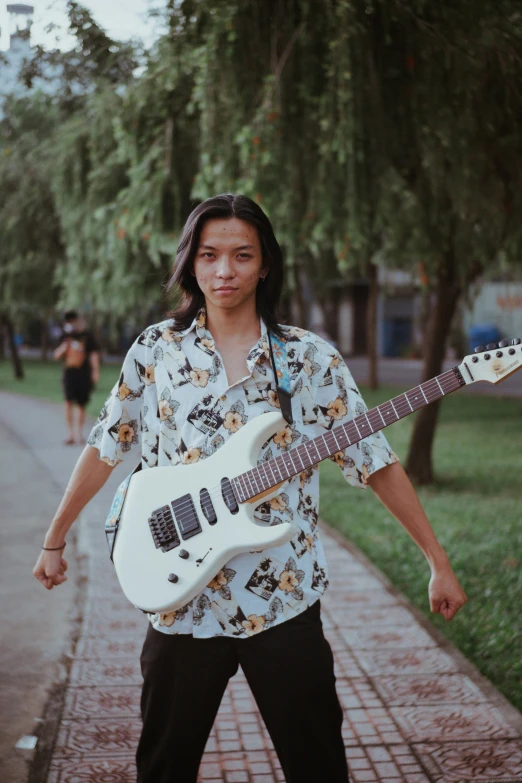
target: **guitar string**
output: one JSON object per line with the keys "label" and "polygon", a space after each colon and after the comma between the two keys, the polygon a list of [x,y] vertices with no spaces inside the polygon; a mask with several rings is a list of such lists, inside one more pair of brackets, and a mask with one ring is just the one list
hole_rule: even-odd
{"label": "guitar string", "polygon": [[[404,399],[401,399],[411,392],[420,387],[414,387],[414,388],[403,394],[377,406],[356,417],[357,418],[373,413],[377,413],[377,408],[382,408],[388,404],[393,403],[394,400],[396,400],[398,405],[394,406],[400,410],[400,415],[398,414],[399,418],[402,418],[405,411],[406,415],[425,406],[425,403],[413,410],[410,405],[406,406],[406,403]],[[441,397],[440,393],[436,387],[432,389],[428,388],[429,385],[433,385],[436,379],[430,379],[430,380],[421,385],[426,386],[425,390],[429,396],[435,391],[435,396],[429,401],[432,402]],[[192,500],[189,500],[179,506],[182,513],[175,517],[181,521],[189,517],[188,509],[192,504]],[[210,499],[218,497],[226,493],[219,487],[213,487],[207,490],[209,494]],[[319,436],[319,438],[326,438],[327,435],[333,433],[337,429],[345,429],[355,422],[353,419],[351,421],[341,427],[330,430],[324,435]],[[283,467],[287,470],[289,466],[285,463],[283,458],[284,454],[290,455],[290,452],[285,452],[283,454],[271,459],[275,460],[279,458],[283,460]],[[449,380],[449,378],[443,378],[443,376],[451,375],[455,380],[455,376],[452,371],[448,371],[441,376],[440,376],[443,381]],[[233,499],[238,502],[232,487],[231,489],[227,490],[229,497],[231,491]],[[306,446],[303,443],[291,450],[292,451],[296,451]],[[340,451],[351,446],[360,441],[355,441],[351,444],[347,444],[345,447],[338,449]],[[451,389],[447,389],[446,393],[450,393],[460,387],[456,387]],[[259,470],[260,467],[264,467],[262,462],[261,464],[250,470],[256,469]],[[258,490],[259,494],[265,491],[271,487]],[[298,475],[301,471],[308,468],[303,468],[292,475]],[[373,429],[372,425],[372,434],[380,429],[379,428]],[[320,456],[320,451],[314,443],[315,448]],[[263,479],[263,473],[258,473],[261,480]],[[322,461],[331,455],[327,455],[326,457],[322,458],[318,461]],[[401,404],[404,406],[404,413],[400,408]],[[229,481],[231,482],[240,477],[235,477]],[[306,467],[311,467],[312,465],[318,463],[311,463]],[[305,452],[308,459],[311,458],[309,454]],[[279,467],[276,462],[276,467],[281,474]],[[281,480],[285,481],[289,479],[289,476]],[[188,513],[184,514],[184,509],[186,509]],[[311,441],[307,441],[306,443],[311,442],[316,439],[312,439]],[[358,440],[363,440],[366,435]],[[271,469],[273,474],[275,475],[273,470]],[[381,430],[385,427],[380,427]],[[249,474],[249,471],[244,472]],[[249,482],[253,485],[255,483]],[[256,497],[253,495],[249,497]],[[263,502],[261,498],[260,503]],[[391,421],[390,424],[395,422]],[[395,419],[396,422],[399,419]],[[244,473],[239,475],[245,475]],[[245,487],[246,485],[246,479],[245,481]],[[245,500],[240,502],[246,502]],[[266,462],[270,462],[270,460]]]}
{"label": "guitar string", "polygon": [[[417,387],[415,387],[402,394],[376,406],[355,417],[356,419],[364,416],[368,417],[368,414],[374,414],[378,412],[378,409],[390,404],[397,409],[399,418],[394,420],[396,421],[404,417],[404,413],[407,415],[427,405],[424,401],[419,408],[411,409],[411,406],[402,398],[419,388],[428,395],[428,404],[434,401],[442,396],[437,386],[437,379],[440,379],[443,383],[452,379],[455,380],[455,375],[452,369],[441,375],[427,381]],[[288,467],[283,458],[285,454],[289,456],[291,461],[294,459],[290,456],[292,451],[298,451],[299,449],[306,448],[305,444],[315,440],[315,438],[300,444],[289,451],[275,457],[250,469],[251,470],[258,470],[266,465],[273,460],[279,459],[283,460],[283,466],[287,471]],[[239,503],[232,488],[225,490],[218,486],[207,488],[210,501],[226,494],[230,497],[230,492],[234,501]],[[181,513],[176,516],[177,520],[183,521],[191,516],[189,512],[193,504],[192,499],[186,501],[178,507]],[[316,436],[325,439],[327,435],[332,434],[336,430],[341,430],[345,431],[347,427],[354,424],[354,418],[352,420],[343,425],[328,431],[325,435]],[[358,440],[337,450],[342,451],[352,445],[354,445],[369,435],[365,435]],[[291,476],[299,475],[299,473],[317,463],[311,463],[297,472]],[[244,473],[230,479],[230,484],[241,476],[251,472],[248,470]],[[372,434],[386,427],[383,426],[374,428],[372,424]],[[448,389],[443,393],[448,394],[460,387]],[[266,491],[269,487],[259,490],[259,494]],[[332,454],[322,457],[320,461],[326,459]],[[260,479],[265,478],[262,473],[258,473]],[[291,478],[289,475],[281,481],[286,481]],[[320,452],[315,444],[313,445],[320,456]],[[404,412],[399,409],[402,404],[404,407]],[[309,460],[310,455],[305,451],[306,456]],[[281,474],[279,467],[276,462],[276,467]],[[395,422],[390,421],[386,426]],[[270,467],[271,472],[275,475],[274,471]],[[299,459],[303,461],[299,453]],[[264,501],[261,498],[260,504]],[[429,397],[434,394],[432,399]],[[246,480],[244,481],[246,487]],[[247,502],[246,500],[240,502]],[[392,405],[396,402],[395,406]],[[254,495],[249,498],[256,496]]]}
{"label": "guitar string", "polygon": [[[376,407],[365,412],[356,417],[357,418],[367,415],[371,413],[376,413],[378,408],[382,408],[386,405],[392,403],[395,399],[398,405],[394,406],[400,409],[400,405],[404,405],[404,410],[406,415],[420,409],[420,408],[425,406],[424,402],[419,408],[411,409],[409,405],[407,407],[405,401],[400,399],[405,396],[411,392],[420,387],[414,387],[401,395],[383,403]],[[192,506],[192,499],[184,502],[186,503],[180,505],[179,508],[182,513],[177,515],[176,519],[182,521],[190,516],[188,512],[189,510],[189,506]],[[213,487],[207,490],[209,494],[211,500],[218,497],[223,495],[224,491],[219,487]],[[353,419],[346,424],[328,431],[325,435],[317,436],[320,438],[326,438],[327,435],[333,433],[337,429],[341,430],[342,429],[344,430],[352,424],[355,423]],[[435,396],[429,401],[432,402],[441,397],[441,395],[436,387],[432,389],[425,388],[425,391],[430,395],[435,391]],[[285,464],[283,458],[284,454],[290,455],[290,452],[285,452],[283,454],[271,459],[275,460],[279,458],[283,460],[283,467],[288,470],[288,465]],[[444,375],[450,375],[455,379],[454,373],[450,370],[445,373],[439,377],[445,381],[450,379],[448,378],[443,378]],[[350,445],[355,445],[359,440],[363,440],[368,435],[365,435],[357,441],[355,441],[351,444],[346,444],[348,445],[344,447],[337,450],[341,451],[345,449],[345,448],[349,448]],[[428,381],[421,385],[426,387],[435,383],[435,379],[431,379]],[[233,490],[233,488],[227,491],[229,496],[232,491],[232,497],[237,503],[237,499]],[[298,446],[294,447],[291,451],[296,451],[301,448],[305,446],[304,442]],[[460,387],[456,387],[451,389],[447,389],[446,393],[450,393]],[[271,487],[269,487],[259,490],[258,489],[259,494],[265,491]],[[263,462],[261,464],[250,470],[254,469],[259,470],[259,468],[263,466]],[[298,475],[301,471],[308,468],[303,468],[292,475]],[[399,417],[400,419],[404,417],[403,413],[401,410]],[[320,451],[314,443],[315,448],[320,456]],[[373,429],[371,434],[379,430],[379,428]],[[318,461],[322,461],[331,455],[327,455],[326,457],[322,458]],[[240,477],[239,476],[229,480],[231,482]],[[311,463],[306,467],[310,467],[313,465],[318,463]],[[281,480],[284,481],[288,480],[290,476],[289,476]],[[263,474],[259,473],[260,479],[263,479]],[[308,459],[311,458],[309,454],[305,452]],[[305,443],[311,442],[316,439],[311,439]],[[279,468],[276,462],[276,466],[279,472],[281,472]],[[249,473],[251,471],[245,471],[245,473]],[[184,513],[184,509],[186,509],[187,513]],[[261,498],[260,505],[263,501]],[[380,427],[380,429],[384,429],[384,427]],[[253,485],[253,481],[249,483]],[[392,420],[390,424],[394,423]],[[253,494],[250,498],[255,496]],[[396,422],[399,419],[395,419]],[[273,469],[271,473],[274,473]],[[241,476],[246,474],[240,474]],[[245,487],[246,485],[246,479],[245,481]],[[245,503],[246,501],[240,501]],[[266,462],[273,461],[270,460]]]}

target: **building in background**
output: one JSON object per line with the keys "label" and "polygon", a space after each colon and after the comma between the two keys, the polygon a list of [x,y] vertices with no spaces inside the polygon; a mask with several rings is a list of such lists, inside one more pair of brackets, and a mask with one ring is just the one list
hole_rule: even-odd
{"label": "building in background", "polygon": [[[25,4],[6,4],[9,17],[9,48],[5,51],[0,52],[0,120],[3,115],[2,107],[7,96],[11,95],[22,96],[31,92],[19,77],[25,63],[31,60],[33,53],[31,42],[31,31],[34,15],[34,6]],[[41,90],[45,92],[53,92],[56,88],[56,83],[53,79],[56,75],[49,69],[44,78],[35,78],[32,90]]]}

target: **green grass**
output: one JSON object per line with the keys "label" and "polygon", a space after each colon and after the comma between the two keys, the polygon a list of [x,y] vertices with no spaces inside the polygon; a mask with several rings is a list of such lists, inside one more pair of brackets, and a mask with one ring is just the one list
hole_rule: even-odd
{"label": "green grass", "polygon": [[[448,553],[453,567],[470,599],[452,622],[446,623],[441,616],[430,614],[427,595],[429,569],[424,557],[400,525],[382,506],[371,491],[356,490],[347,485],[338,468],[329,461],[321,465],[321,517],[360,547],[368,556],[495,685],[517,708],[522,709],[522,510],[520,505],[522,472],[521,446],[522,400],[467,395],[459,392],[444,401],[434,449],[436,485],[419,489],[419,495],[438,538]],[[53,362],[25,361],[26,379],[20,382],[13,379],[10,364],[0,361],[0,389],[61,401],[61,367]],[[102,367],[101,380],[87,409],[95,417],[118,376],[119,366]],[[386,433],[392,446],[401,459],[405,458],[413,420],[412,415],[388,428]],[[398,393],[398,389],[382,389],[376,392],[363,391],[367,404],[373,406]]]}
{"label": "green grass", "polygon": [[[62,363],[51,360],[45,362],[34,360],[23,360],[25,376],[23,380],[15,380],[11,363],[5,360],[0,362],[0,390],[29,395],[57,402],[63,402],[63,395],[61,383],[62,371]],[[94,391],[86,410],[88,414],[97,417],[118,376],[120,365],[110,365],[101,367],[100,381]]]}
{"label": "green grass", "polygon": [[[452,566],[468,596],[468,602],[449,624],[439,615],[430,614],[428,601],[429,568],[422,554],[401,526],[380,503],[371,491],[355,490],[348,486],[338,468],[330,461],[321,465],[321,517],[355,543],[431,620],[517,708],[522,709],[522,523],[521,494],[522,400],[472,396],[458,393],[444,401],[434,449],[434,457],[437,480],[435,485],[419,489],[418,493],[437,537],[448,553]],[[388,428],[386,433],[391,445],[401,459],[405,459],[413,420],[412,415]],[[375,392],[363,391],[367,404],[372,407],[400,391],[388,388]]]}

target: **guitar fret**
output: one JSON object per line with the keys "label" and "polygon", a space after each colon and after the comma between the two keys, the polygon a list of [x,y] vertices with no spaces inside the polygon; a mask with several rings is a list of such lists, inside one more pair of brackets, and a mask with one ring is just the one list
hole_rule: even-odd
{"label": "guitar fret", "polygon": [[319,458],[319,461],[322,461],[322,458],[318,448],[315,442],[315,438],[314,440],[310,441],[313,446],[315,449]]}
{"label": "guitar fret", "polygon": [[241,473],[238,477],[238,482],[241,488],[242,494],[244,498],[245,500],[247,496],[247,494],[246,485],[244,481],[243,476]]}
{"label": "guitar fret", "polygon": [[[408,395],[409,393],[413,392],[417,392],[417,390],[421,387],[415,387],[415,389],[411,390],[405,394],[405,395],[410,403],[410,401]],[[414,398],[414,402],[416,402],[418,398],[418,396],[417,394]],[[417,410],[417,405],[414,409],[413,407],[412,410]],[[419,407],[422,407],[422,401],[421,404]]]}
{"label": "guitar fret", "polygon": [[232,482],[233,486],[238,487],[236,491],[239,502],[243,502],[245,498],[244,494],[243,489],[241,486],[240,476],[232,480]]}
{"label": "guitar fret", "polygon": [[[279,477],[278,479],[278,483],[285,480],[286,478],[282,469],[280,456],[279,455],[274,458],[274,463],[277,473]],[[284,468],[284,464],[283,462],[283,466]]]}
{"label": "guitar fret", "polygon": [[260,491],[257,479],[257,472],[256,468],[253,468],[251,471],[252,475],[253,473],[253,478],[255,485],[257,495],[262,489]]}
{"label": "guitar fret", "polygon": [[250,495],[251,496],[255,495],[256,493],[255,489],[253,485],[253,482],[250,475],[251,471],[248,471],[242,475],[246,476],[245,477],[245,479],[248,483]]}
{"label": "guitar fret", "polygon": [[333,437],[337,446],[340,451],[343,450],[341,446],[340,445],[334,430],[331,430],[330,433]]}
{"label": "guitar fret", "polygon": [[262,463],[256,467],[263,481],[263,487],[266,491],[271,485],[271,480],[267,470],[266,463]]}
{"label": "guitar fret", "polygon": [[277,483],[276,477],[272,466],[272,459],[268,460],[266,464],[271,473],[272,479],[273,484]]}
{"label": "guitar fret", "polygon": [[297,455],[298,456],[301,463],[301,470],[305,470],[306,468],[304,464],[299,451],[300,447],[300,446],[294,449],[294,450]]}
{"label": "guitar fret", "polygon": [[[366,411],[350,421],[312,439],[305,441],[289,450],[261,463],[230,480],[230,490],[239,502],[243,502],[281,483],[338,452],[342,451],[392,423],[391,414],[398,420],[412,412],[457,389],[463,384],[457,372],[453,370],[433,378],[395,398]],[[400,411],[400,405],[406,405],[405,411]]]}

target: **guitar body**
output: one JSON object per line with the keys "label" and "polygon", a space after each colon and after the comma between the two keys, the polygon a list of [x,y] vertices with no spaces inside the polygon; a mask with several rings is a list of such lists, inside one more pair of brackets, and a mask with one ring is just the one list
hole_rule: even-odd
{"label": "guitar body", "polygon": [[[231,558],[243,552],[277,547],[289,541],[297,531],[294,525],[286,522],[270,527],[257,523],[254,519],[255,506],[280,492],[280,484],[268,494],[237,505],[233,514],[227,505],[221,482],[257,465],[258,456],[261,446],[286,423],[279,413],[268,413],[253,418],[212,456],[193,465],[157,467],[140,471],[132,475],[123,506],[113,552],[113,560],[119,581],[126,596],[137,607],[148,612],[169,612],[181,608],[197,595]],[[170,508],[173,512],[174,528],[179,540],[168,552],[156,546],[149,520],[156,510]],[[202,489],[208,489],[216,519],[212,525],[206,518],[200,496]],[[177,508],[172,502],[180,498]]]}
{"label": "guitar body", "polygon": [[[159,467],[134,473],[126,490],[116,495],[108,522],[108,541],[114,541],[113,559],[124,593],[135,606],[151,613],[175,611],[185,605],[199,593],[231,558],[243,552],[268,549],[288,542],[298,531],[294,525],[287,522],[271,527],[254,522],[254,510],[257,505],[279,493],[282,485],[293,476],[421,408],[471,383],[482,381],[499,383],[522,367],[522,339],[513,337],[485,347],[480,346],[458,366],[356,417],[352,420],[304,442],[257,466],[258,455],[262,445],[286,424],[280,413],[272,412],[255,417],[212,456],[191,466]],[[119,527],[111,520],[119,516]]]}

